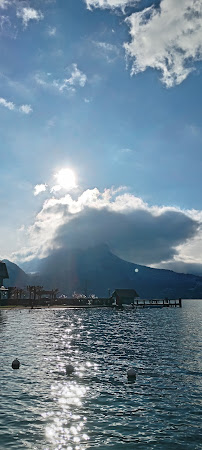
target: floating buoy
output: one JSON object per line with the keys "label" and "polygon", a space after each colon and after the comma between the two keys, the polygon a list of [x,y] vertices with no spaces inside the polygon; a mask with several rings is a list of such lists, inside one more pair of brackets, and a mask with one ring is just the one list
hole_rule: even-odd
{"label": "floating buoy", "polygon": [[12,368],[15,369],[19,369],[20,365],[20,363],[18,359],[16,358],[12,363]]}
{"label": "floating buoy", "polygon": [[71,374],[74,372],[74,368],[73,365],[69,364],[67,365],[66,366],[66,374],[70,375]]}
{"label": "floating buoy", "polygon": [[132,368],[128,370],[127,373],[127,377],[130,379],[136,379],[136,373],[135,369]]}

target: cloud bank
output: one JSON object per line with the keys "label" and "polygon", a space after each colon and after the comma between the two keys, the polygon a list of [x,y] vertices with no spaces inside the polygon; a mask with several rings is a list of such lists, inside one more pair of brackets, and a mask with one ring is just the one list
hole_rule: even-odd
{"label": "cloud bank", "polygon": [[129,193],[118,190],[108,189],[101,193],[97,188],[86,190],[76,198],[68,194],[59,198],[55,195],[45,200],[41,211],[37,214],[35,222],[28,230],[31,247],[23,250],[23,253],[16,255],[17,259],[29,260],[35,257],[43,257],[50,254],[56,249],[67,250],[71,248],[83,248],[93,247],[105,243],[114,254],[128,261],[148,265],[156,265],[164,262],[174,261],[178,256],[183,254],[183,246],[198,236],[200,221],[194,212],[183,211],[176,207],[150,206],[141,199]]}

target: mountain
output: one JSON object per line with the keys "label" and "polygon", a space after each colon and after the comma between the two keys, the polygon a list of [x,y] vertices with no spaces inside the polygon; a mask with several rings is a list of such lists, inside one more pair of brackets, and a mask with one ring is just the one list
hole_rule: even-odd
{"label": "mountain", "polygon": [[46,289],[54,288],[58,288],[61,294],[66,294],[70,297],[74,291],[81,293],[94,294],[105,297],[116,288],[134,288],[142,298],[162,298],[166,297],[173,298],[202,298],[202,277],[188,274],[176,273],[170,270],[159,269],[155,269],[127,262],[112,254],[106,245],[96,247],[85,250],[78,249],[66,250],[59,249],[46,258],[38,261],[38,267],[35,260],[35,267],[39,272],[37,279],[37,284],[42,284]]}
{"label": "mountain", "polygon": [[9,279],[5,280],[4,279],[4,284],[7,288],[9,286],[16,287],[23,287],[28,285],[30,280],[29,281],[29,276],[17,265],[13,263],[8,260],[3,260],[6,264],[9,276]]}

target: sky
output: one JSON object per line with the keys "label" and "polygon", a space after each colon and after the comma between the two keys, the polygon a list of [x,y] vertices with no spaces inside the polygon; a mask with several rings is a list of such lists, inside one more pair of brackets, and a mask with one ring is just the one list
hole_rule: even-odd
{"label": "sky", "polygon": [[0,204],[1,210],[0,233],[0,258],[7,258],[18,263],[46,256],[56,248],[85,247],[105,243],[114,253],[127,261],[202,275],[202,158],[201,154],[202,136],[201,112],[202,108],[202,0],[97,0],[0,0],[0,48],[1,52],[0,73]]}

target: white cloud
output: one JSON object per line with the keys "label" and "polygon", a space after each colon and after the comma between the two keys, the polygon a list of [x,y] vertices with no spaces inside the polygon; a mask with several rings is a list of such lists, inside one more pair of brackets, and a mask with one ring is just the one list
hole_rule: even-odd
{"label": "white cloud", "polygon": [[36,83],[41,86],[45,87],[50,85],[53,83],[51,82],[47,79],[47,75],[45,74],[37,73],[34,77]]}
{"label": "white cloud", "polygon": [[94,41],[93,43],[99,48],[105,50],[105,51],[114,52],[118,52],[118,50],[117,46],[114,45],[106,42],[98,41]]}
{"label": "white cloud", "polygon": [[139,2],[141,0],[86,0],[86,2],[88,9],[91,9],[92,7],[96,8],[97,7],[105,9],[108,8],[112,8],[112,9],[120,7],[124,7],[131,4],[135,4]]}
{"label": "white cloud", "polygon": [[20,226],[17,231],[20,232],[24,232],[25,230],[25,225],[24,224]]}
{"label": "white cloud", "polygon": [[62,92],[66,90],[71,92],[74,93],[77,89],[78,88],[83,88],[85,85],[87,81],[87,77],[85,73],[84,73],[79,69],[78,68],[77,64],[74,64],[68,69],[70,73],[70,77],[68,78],[59,79],[55,79],[51,73],[47,73],[45,74],[41,73],[37,73],[35,76],[35,80],[37,84],[45,88],[49,88],[54,89],[54,88]]}
{"label": "white cloud", "polygon": [[15,108],[15,104],[12,102],[5,100],[7,99],[1,98],[0,99],[0,105],[4,106],[5,107],[10,110],[14,110]]}
{"label": "white cloud", "polygon": [[4,106],[6,108],[12,111],[18,111],[24,114],[30,114],[33,110],[31,106],[29,105],[24,104],[18,107],[12,102],[7,100],[3,98],[0,98],[0,105]]}
{"label": "white cloud", "polygon": [[75,91],[75,88],[79,86],[80,87],[84,87],[87,81],[87,77],[83,72],[78,69],[77,64],[73,64],[72,66],[71,75],[69,78],[65,79],[64,79],[62,83],[58,85],[59,90],[62,91],[66,89],[69,90]]}
{"label": "white cloud", "polygon": [[44,17],[40,10],[38,11],[30,7],[26,7],[19,9],[17,12],[17,17],[22,18],[24,26],[27,27],[28,24],[30,20],[34,20],[38,21],[43,19]]}
{"label": "white cloud", "polygon": [[23,104],[25,105],[21,105],[19,108],[19,111],[25,114],[30,114],[33,110],[31,106],[26,104]]}
{"label": "white cloud", "polygon": [[93,41],[93,43],[96,47],[99,52],[100,53],[106,58],[108,62],[113,62],[119,55],[119,48],[115,45],[110,43],[99,41]]}
{"label": "white cloud", "polygon": [[1,15],[0,18],[0,35],[9,37],[15,39],[17,35],[17,28],[15,24],[14,26],[11,22],[9,17],[5,15]]}
{"label": "white cloud", "polygon": [[58,192],[63,188],[59,185],[54,185],[50,190],[51,193]]}
{"label": "white cloud", "polygon": [[133,14],[126,19],[127,24],[130,26],[131,42],[125,44],[125,48],[128,55],[133,59],[132,74],[145,71],[148,67],[162,71],[162,81],[168,88],[181,83],[194,69],[193,65],[194,61],[202,60],[202,4],[201,0],[185,0],[181,1],[171,0],[162,0],[158,9],[153,6]]}
{"label": "white cloud", "polygon": [[37,184],[34,188],[34,196],[36,196],[43,192],[45,192],[47,188],[47,185],[45,184]]}
{"label": "white cloud", "polygon": [[10,0],[0,0],[0,8],[4,8],[3,9],[7,7],[8,5],[9,7],[10,2],[11,4]]}
{"label": "white cloud", "polygon": [[[169,88],[182,83],[195,68],[194,63],[198,61],[202,61],[202,0],[161,0],[159,8],[153,1],[153,5],[132,14],[126,18],[126,22],[130,28],[131,41],[124,44],[127,56],[131,57],[133,62],[131,73],[133,75],[144,71],[148,68],[156,69],[162,73],[162,82]],[[113,9],[119,7],[123,8],[128,5],[144,5],[144,2],[139,1],[119,0],[86,0],[87,7],[90,9],[95,8],[109,8]]]}

